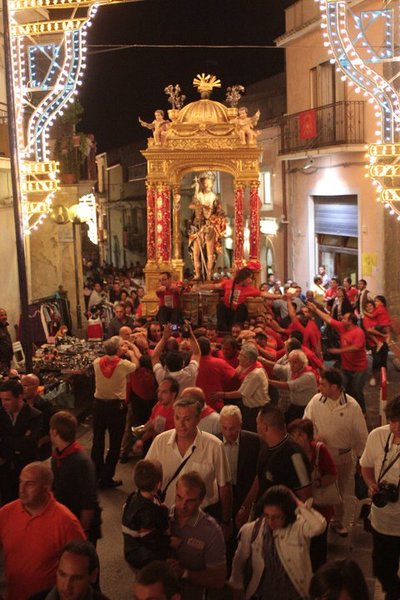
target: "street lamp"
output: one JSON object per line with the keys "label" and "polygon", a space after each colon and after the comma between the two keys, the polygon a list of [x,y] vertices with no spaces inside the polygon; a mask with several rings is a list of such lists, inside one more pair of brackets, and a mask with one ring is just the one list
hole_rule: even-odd
{"label": "street lamp", "polygon": [[76,297],[76,303],[77,325],[78,330],[82,330],[82,314],[80,301],[79,284],[79,275],[78,266],[79,262],[78,254],[77,241],[76,226],[80,226],[88,220],[88,212],[84,203],[77,203],[68,208],[62,205],[54,205],[50,214],[50,219],[58,225],[63,225],[68,223],[72,223],[73,239],[74,262]]}

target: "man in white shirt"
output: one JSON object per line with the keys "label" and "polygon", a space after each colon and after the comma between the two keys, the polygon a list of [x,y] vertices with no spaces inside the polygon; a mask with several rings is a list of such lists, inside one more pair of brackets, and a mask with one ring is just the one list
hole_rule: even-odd
{"label": "man in white shirt", "polygon": [[289,390],[290,394],[290,403],[286,415],[287,424],[297,418],[302,418],[305,408],[311,397],[313,397],[317,391],[317,381],[316,376],[313,370],[308,364],[308,358],[302,350],[298,349],[290,352],[288,356],[289,370],[287,381],[270,379],[270,383],[279,389]]}
{"label": "man in white shirt", "polygon": [[[312,420],[317,438],[326,444],[335,462],[338,476],[338,484],[342,497],[346,491],[346,488],[352,475],[354,466],[352,452],[357,456],[361,455],[364,449],[368,434],[366,423],[358,402],[344,391],[341,372],[336,369],[325,369],[322,374],[319,384],[320,393],[312,397],[305,410],[304,417]],[[349,535],[343,524],[344,504],[335,506],[335,520],[331,524],[338,535],[345,536]]]}
{"label": "man in white shirt", "polygon": [[[400,396],[396,396],[386,407],[386,416],[389,424],[375,429],[369,434],[365,449],[360,461],[362,474],[369,491],[369,495],[372,499],[371,513],[370,517],[373,536],[373,550],[372,554],[374,575],[378,578],[384,590],[386,600],[397,600],[400,596],[400,580],[398,576],[400,553],[400,508],[399,493],[400,471]],[[379,487],[380,482],[385,482],[386,492]]]}
{"label": "man in white shirt", "polygon": [[154,374],[158,384],[167,376],[171,376],[179,383],[180,393],[187,387],[195,386],[200,362],[201,353],[199,345],[189,322],[184,323],[191,334],[189,339],[192,353],[190,363],[184,368],[184,359],[183,354],[177,351],[168,352],[165,357],[165,367],[160,364],[160,357],[163,351],[167,341],[172,336],[172,327],[168,323],[164,325],[163,333],[161,338],[154,349],[152,356],[151,356]]}
{"label": "man in white shirt", "polygon": [[190,387],[185,389],[180,396],[180,399],[187,398],[197,399],[201,406],[201,413],[198,427],[201,431],[216,435],[220,434],[220,414],[207,404],[205,394],[203,390],[197,386],[195,387]]}
{"label": "man in white shirt", "polygon": [[[96,468],[97,477],[101,488],[114,488],[122,485],[122,481],[113,479],[120,452],[121,443],[125,427],[126,413],[126,398],[127,376],[135,371],[140,354],[137,348],[131,344],[126,342],[122,344],[119,336],[114,336],[103,343],[106,355],[96,359],[93,364],[95,376],[95,387],[93,415],[93,442],[91,456]],[[104,456],[105,444],[105,434],[108,429],[109,435],[109,449],[105,458]],[[121,354],[128,356],[130,360],[122,359]]]}
{"label": "man in white shirt", "polygon": [[240,406],[243,417],[243,428],[249,431],[257,432],[256,420],[259,409],[270,401],[268,390],[268,378],[265,371],[258,361],[258,349],[254,344],[248,343],[243,345],[239,353],[239,366],[237,370],[237,374],[241,382],[240,388],[236,391],[228,392],[218,392],[214,394],[214,398],[217,399],[230,400],[240,399]]}
{"label": "man in white shirt", "polygon": [[197,471],[204,481],[206,486],[206,494],[201,506],[214,515],[214,506],[221,502],[221,524],[226,527],[224,532],[228,537],[228,529],[231,525],[232,515],[232,496],[231,475],[223,443],[213,435],[199,430],[198,426],[200,419],[201,407],[197,399],[185,398],[177,401],[174,405],[174,413],[175,429],[160,434],[154,439],[146,456],[147,460],[158,460],[163,465],[163,475],[162,490],[165,495],[165,503],[169,508],[174,504],[175,496],[175,487],[178,476],[189,471]]}

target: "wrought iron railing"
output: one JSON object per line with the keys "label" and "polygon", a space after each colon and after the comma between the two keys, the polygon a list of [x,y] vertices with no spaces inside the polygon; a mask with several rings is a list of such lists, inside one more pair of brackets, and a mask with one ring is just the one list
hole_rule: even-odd
{"label": "wrought iron railing", "polygon": [[313,109],[315,121],[315,137],[303,139],[305,133],[301,131],[301,113],[290,114],[282,118],[281,125],[281,147],[280,154],[283,154],[322,147],[346,144],[358,144],[365,143],[364,112],[364,101],[342,101]]}
{"label": "wrought iron railing", "polygon": [[8,113],[7,106],[5,103],[1,102],[0,103],[0,124],[6,124],[8,121]]}

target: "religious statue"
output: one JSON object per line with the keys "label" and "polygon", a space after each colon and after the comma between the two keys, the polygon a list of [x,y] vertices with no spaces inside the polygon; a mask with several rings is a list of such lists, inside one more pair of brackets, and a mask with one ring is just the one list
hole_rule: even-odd
{"label": "religious statue", "polygon": [[246,107],[240,107],[238,110],[238,116],[235,121],[236,130],[238,134],[242,145],[254,145],[256,142],[256,138],[258,134],[254,129],[258,122],[260,116],[260,112],[258,109],[252,117],[248,117],[248,111]]}
{"label": "religious statue", "polygon": [[155,118],[151,123],[144,122],[139,116],[139,122],[141,126],[153,130],[153,136],[155,145],[163,145],[165,140],[166,133],[170,126],[170,121],[164,119],[164,111],[160,109],[157,109],[154,114]]}
{"label": "religious statue", "polygon": [[221,253],[222,248],[221,241],[226,228],[226,217],[216,193],[212,190],[215,180],[215,175],[209,171],[201,174],[194,179],[194,193],[192,201],[189,207],[194,210],[189,231],[189,249],[193,260],[196,279],[202,279],[211,280],[217,255]]}

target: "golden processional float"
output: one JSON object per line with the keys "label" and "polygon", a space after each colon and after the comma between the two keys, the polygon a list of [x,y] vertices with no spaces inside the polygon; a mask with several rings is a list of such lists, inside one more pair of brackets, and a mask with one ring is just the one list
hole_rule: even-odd
{"label": "golden processional float", "polygon": [[[228,106],[210,99],[213,87],[221,87],[220,81],[214,76],[202,74],[192,81],[200,94],[200,99],[184,106],[179,86],[169,86],[165,89],[173,108],[168,111],[169,120],[164,120],[163,110],[155,110],[155,120],[151,123],[139,122],[153,131],[153,137],[148,139],[148,148],[142,152],[147,161],[147,261],[145,269],[146,287],[147,292],[144,300],[145,314],[153,314],[158,303],[155,291],[158,285],[159,274],[164,271],[172,272],[175,281],[183,281],[184,263],[182,252],[182,221],[181,186],[183,177],[193,172],[201,179],[218,172],[228,173],[233,179],[233,241],[232,269],[237,270],[250,263],[258,280],[260,271],[260,225],[259,162],[262,148],[257,144],[257,133],[255,129],[259,116],[259,111],[252,117],[248,117],[246,108],[236,106],[244,89],[241,85],[228,88],[227,98]],[[248,258],[245,258],[245,225],[247,219],[248,225]],[[210,269],[208,264],[202,279],[210,279]]]}

